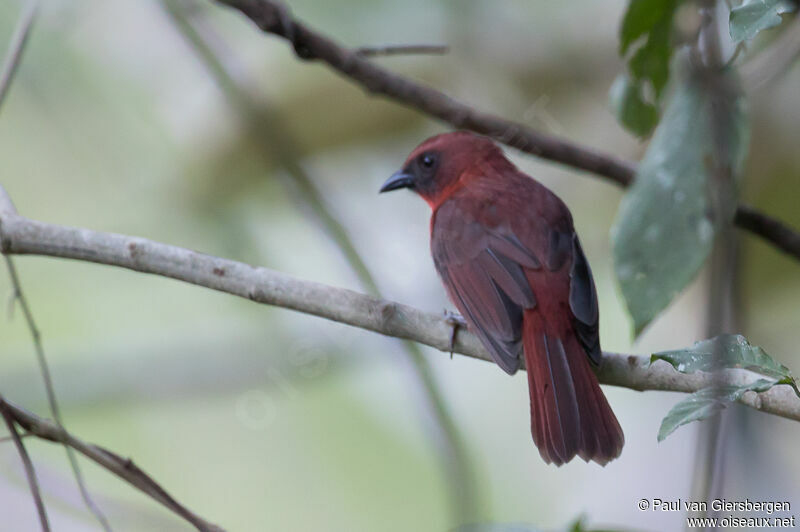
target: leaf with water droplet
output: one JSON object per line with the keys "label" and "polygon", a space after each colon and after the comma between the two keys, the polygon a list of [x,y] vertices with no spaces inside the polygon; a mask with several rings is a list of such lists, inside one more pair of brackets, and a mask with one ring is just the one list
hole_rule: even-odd
{"label": "leaf with water droplet", "polygon": [[758,393],[767,391],[778,383],[769,379],[760,379],[742,386],[726,385],[704,388],[690,395],[675,405],[663,419],[658,434],[658,442],[662,441],[679,427],[693,421],[704,420],[725,408],[732,403],[739,400],[746,392],[751,391]]}
{"label": "leaf with water droplet", "polygon": [[683,373],[691,373],[699,371],[709,372],[720,369],[740,368],[745,369],[776,379],[776,384],[789,384],[800,398],[800,393],[792,373],[787,367],[775,360],[760,347],[749,343],[746,338],[740,335],[724,334],[711,339],[699,341],[687,348],[656,353],[651,356],[651,363],[657,360],[663,360],[670,363],[675,369]]}
{"label": "leaf with water droplet", "polygon": [[790,0],[750,0],[731,10],[729,20],[730,35],[734,43],[752,39],[763,30],[778,26],[782,20],[780,14],[793,11],[796,7]]}
{"label": "leaf with water droplet", "polygon": [[[637,172],[636,179],[623,200],[612,231],[612,240],[616,274],[633,321],[635,334],[639,334],[697,274],[708,256],[719,228],[732,222],[736,207],[737,183],[720,185],[708,175],[716,169],[729,167],[736,182],[746,153],[749,136],[748,123],[737,80],[728,73],[713,88],[700,77],[690,77],[680,85],[673,95]],[[727,149],[717,150],[715,143],[723,136]],[[725,153],[725,160],[716,160],[714,154]],[[723,122],[723,127],[715,127],[715,120]]]}

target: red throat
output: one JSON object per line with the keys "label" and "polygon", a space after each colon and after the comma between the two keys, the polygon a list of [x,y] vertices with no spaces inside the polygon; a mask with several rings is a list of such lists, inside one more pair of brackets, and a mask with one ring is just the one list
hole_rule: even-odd
{"label": "red throat", "polygon": [[435,193],[431,195],[427,194],[419,194],[426,201],[433,211],[436,211],[439,206],[449,198],[456,191],[464,186],[464,176],[460,174],[460,176],[443,188],[443,189],[435,191]]}

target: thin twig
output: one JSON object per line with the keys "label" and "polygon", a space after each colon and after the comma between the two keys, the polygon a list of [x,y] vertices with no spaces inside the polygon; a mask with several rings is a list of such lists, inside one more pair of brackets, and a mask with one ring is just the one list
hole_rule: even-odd
{"label": "thin twig", "polygon": [[28,483],[35,505],[39,519],[40,525],[43,532],[49,532],[50,528],[46,510],[41,494],[33,464],[22,441],[17,429],[14,418],[7,410],[2,403],[2,396],[0,396],[0,413],[4,419],[10,433],[10,437],[14,442],[23,464]]}
{"label": "thin twig", "polygon": [[425,54],[442,55],[449,52],[449,47],[445,45],[421,44],[415,45],[394,45],[372,46],[367,46],[356,48],[352,51],[357,55],[364,57],[392,56],[397,55],[414,55]]}
{"label": "thin twig", "polygon": [[[31,220],[12,214],[1,214],[0,219],[0,241],[3,253],[36,255],[65,258],[114,266],[175,279],[245,298],[260,303],[286,308],[386,335],[416,341],[449,354],[451,327],[441,314],[427,313],[405,305],[314,282],[301,280],[287,274],[136,237],[62,226]],[[605,353],[603,361],[597,371],[599,382],[639,390],[656,390],[692,393],[710,385],[708,374],[681,374],[665,363],[650,364],[649,357],[611,353]],[[744,395],[739,402],[753,408],[800,422],[800,401],[788,386],[777,386],[764,393]],[[475,335],[467,330],[457,334],[454,352],[489,361],[490,357]],[[744,371],[731,371],[732,384],[752,382],[754,374]],[[0,196],[6,192],[0,185]]]}
{"label": "thin twig", "polygon": [[4,101],[11,83],[21,59],[24,49],[38,11],[39,0],[29,0],[24,6],[16,27],[10,41],[9,47],[3,62],[2,72],[0,70],[0,107]]}
{"label": "thin twig", "polygon": [[[291,43],[298,57],[304,60],[316,59],[324,62],[338,72],[372,93],[381,95],[456,127],[488,136],[511,147],[535,156],[603,177],[621,186],[628,186],[634,180],[637,167],[635,163],[556,137],[544,134],[528,126],[477,110],[436,90],[394,73],[359,55],[292,17],[284,4],[268,0],[213,0],[218,3],[237,9],[254,22],[262,31],[282,37]],[[770,228],[783,223],[762,213],[758,215],[771,221],[759,235],[800,261],[800,244],[796,243],[797,231],[792,231],[793,238],[787,239],[782,232],[771,232]],[[740,206],[734,222],[747,230],[753,209]]]}
{"label": "thin twig", "polygon": [[[32,337],[38,362],[45,387],[47,398],[53,417],[59,425],[63,425],[54,390],[50,373],[42,345],[40,332],[36,326],[32,313],[22,291],[20,282],[12,260],[9,256],[4,256],[13,288],[13,301],[17,301],[21,307]],[[39,4],[38,0],[32,0],[26,4],[11,42],[0,77],[0,106],[4,100],[18,66],[37,12]],[[65,447],[66,453],[84,503],[106,532],[110,532],[111,528],[107,519],[93,501],[88,491],[75,455],[69,447]],[[7,203],[3,204],[4,212],[14,212],[13,203],[6,197]]]}
{"label": "thin twig", "polygon": [[[209,29],[195,16],[186,18],[178,3],[167,1],[163,3],[178,29],[191,45],[221,88],[237,109],[244,122],[254,129],[253,137],[262,140],[261,153],[276,158],[288,173],[288,178],[280,179],[292,195],[337,245],[351,269],[369,294],[380,297],[379,289],[374,277],[356,248],[345,226],[332,211],[314,181],[300,163],[296,147],[283,124],[281,117],[263,101],[255,102],[231,73],[234,69],[225,64],[221,53],[214,49]],[[444,400],[437,386],[429,364],[416,342],[404,341],[403,347],[410,362],[414,377],[423,392],[425,402],[441,434],[442,446],[442,460],[452,495],[454,515],[457,523],[474,518],[477,505],[477,495],[466,448]]]}
{"label": "thin twig", "polygon": [[[57,400],[48,363],[45,355],[39,330],[36,325],[27,300],[22,291],[20,281],[14,264],[10,256],[4,254],[4,257],[13,288],[14,298],[19,304],[30,332],[34,345],[36,355],[45,388],[47,399],[51,413],[54,419],[60,426],[64,426]],[[92,499],[85,482],[81,469],[74,452],[70,447],[65,446],[65,451],[82,498],[87,507],[106,531],[111,531],[111,526],[104,514]]]}
{"label": "thin twig", "polygon": [[[0,443],[4,443],[7,442],[12,441],[16,438],[13,436],[3,436],[5,437],[0,437]],[[22,433],[17,436],[22,439],[32,436],[30,433],[26,432]]]}
{"label": "thin twig", "polygon": [[178,502],[151,477],[128,458],[124,458],[102,447],[84,442],[72,435],[55,422],[42,418],[14,404],[0,396],[0,409],[27,431],[41,439],[62,444],[70,447],[155,500],[190,523],[201,532],[223,532],[222,528],[203,519]]}

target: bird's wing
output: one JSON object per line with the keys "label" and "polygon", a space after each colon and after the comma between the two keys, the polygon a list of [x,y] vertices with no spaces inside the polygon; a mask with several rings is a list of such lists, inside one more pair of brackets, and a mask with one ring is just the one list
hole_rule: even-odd
{"label": "bird's wing", "polygon": [[433,226],[431,245],[434,262],[449,294],[471,328],[480,338],[497,364],[510,374],[519,369],[522,346],[522,311],[536,307],[536,299],[524,270],[542,268],[539,260],[511,231],[489,227],[481,220],[460,209],[457,202],[448,202],[437,211]]}
{"label": "bird's wing", "polygon": [[[509,373],[514,373],[520,366],[523,312],[537,307],[537,296],[544,307],[540,311],[557,314],[567,305],[572,315],[572,324],[578,339],[592,362],[600,363],[597,298],[591,272],[565,206],[548,191],[543,203],[540,195],[527,199],[525,193],[511,199],[512,204],[506,206],[500,199],[487,207],[487,203],[462,197],[446,202],[439,207],[433,220],[431,246],[434,262],[451,298],[470,326],[490,352],[496,363]],[[525,216],[507,219],[508,212],[524,212]]]}
{"label": "bird's wing", "polygon": [[574,319],[573,323],[577,338],[583,346],[593,364],[599,364],[601,360],[601,350],[599,342],[599,314],[596,290],[591,270],[581,247],[577,234],[573,233],[572,244],[572,262],[570,273],[569,305]]}

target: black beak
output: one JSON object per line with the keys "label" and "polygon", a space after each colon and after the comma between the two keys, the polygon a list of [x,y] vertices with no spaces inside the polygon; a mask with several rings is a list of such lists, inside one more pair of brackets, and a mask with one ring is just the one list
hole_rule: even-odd
{"label": "black beak", "polygon": [[402,188],[413,188],[414,182],[414,176],[403,171],[398,171],[391,176],[382,186],[379,192],[380,193],[391,191]]}

